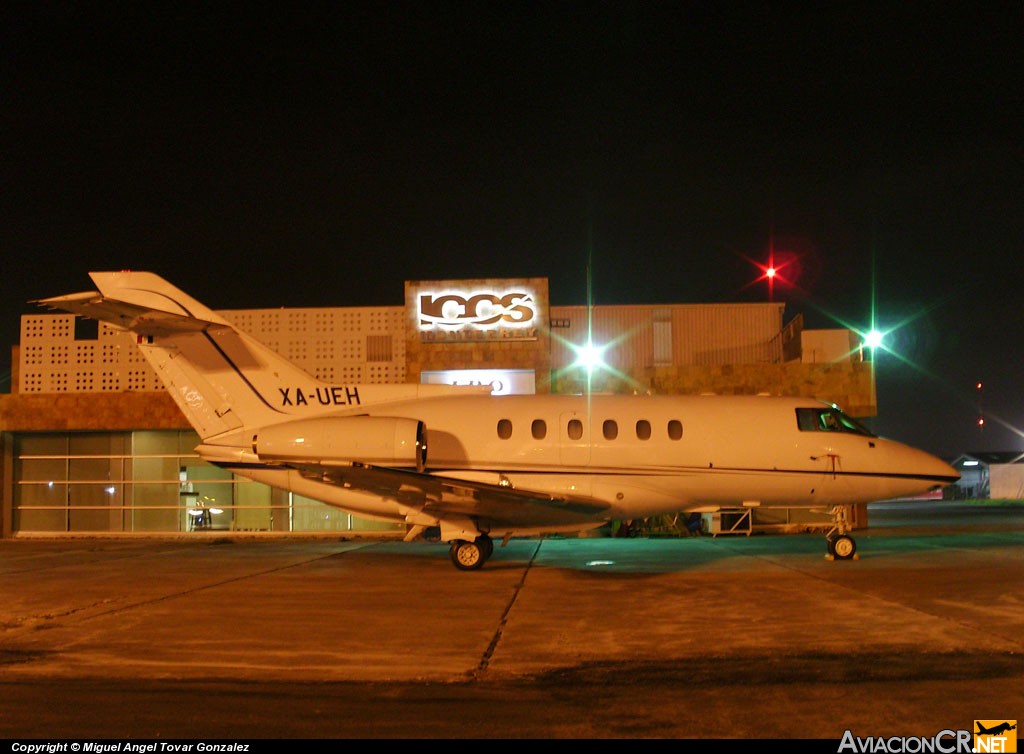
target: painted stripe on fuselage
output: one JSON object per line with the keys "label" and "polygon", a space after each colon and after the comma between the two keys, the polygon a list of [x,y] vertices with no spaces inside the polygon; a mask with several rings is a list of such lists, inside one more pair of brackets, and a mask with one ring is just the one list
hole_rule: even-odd
{"label": "painted stripe on fuselage", "polygon": [[[467,472],[529,474],[554,477],[567,476],[622,477],[677,476],[703,474],[801,475],[818,477],[825,475],[835,478],[863,478],[888,479],[946,484],[955,482],[960,478],[937,475],[906,474],[885,472],[784,469],[769,469],[734,467],[684,467],[637,469],[596,469],[589,467],[552,469],[546,468],[506,467],[464,467],[452,468],[426,468],[422,476],[450,480],[454,483],[467,481],[450,475]],[[227,463],[211,461],[214,465],[243,474],[245,469],[260,470],[298,468],[302,465],[250,463]],[[411,467],[381,467],[389,470],[418,475]],[[322,468],[343,468],[346,464],[332,466],[324,464]]]}

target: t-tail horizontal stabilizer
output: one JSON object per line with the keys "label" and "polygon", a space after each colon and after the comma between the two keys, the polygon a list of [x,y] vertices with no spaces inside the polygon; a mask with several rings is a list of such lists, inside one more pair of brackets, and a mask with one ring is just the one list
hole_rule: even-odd
{"label": "t-tail horizontal stabilizer", "polygon": [[247,443],[242,427],[259,427],[291,419],[281,395],[317,395],[317,380],[252,337],[236,329],[230,322],[152,272],[90,272],[98,291],[44,299],[35,303],[100,320],[138,335],[137,345],[199,436],[208,443],[212,437],[230,445]]}
{"label": "t-tail horizontal stabilizer", "polygon": [[159,337],[173,333],[196,332],[215,326],[230,326],[223,318],[155,274],[147,272],[95,272],[89,274],[100,290],[54,297],[35,301],[38,305],[74,313],[89,318],[99,320],[143,336]]}

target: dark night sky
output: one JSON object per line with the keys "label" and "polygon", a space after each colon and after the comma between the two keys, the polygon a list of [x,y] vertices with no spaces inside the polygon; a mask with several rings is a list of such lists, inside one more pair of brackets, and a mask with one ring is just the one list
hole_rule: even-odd
{"label": "dark night sky", "polygon": [[[1024,450],[1020,378],[1024,370],[1024,144],[1024,7],[1017,3],[950,10],[946,4],[839,4],[822,14],[817,4],[520,3],[348,3],[343,11],[307,4],[256,13],[248,3],[81,3],[69,1],[7,4],[0,12],[3,268],[0,343],[15,344],[28,300],[89,289],[89,270],[149,268],[214,308],[398,305],[407,279],[547,276],[554,304],[586,303],[588,259],[598,304],[750,301],[768,298],[751,261],[791,252],[793,285],[776,284],[773,295],[811,327],[866,326],[873,298],[880,325],[904,324],[891,338],[898,353],[878,356],[879,432],[950,457],[968,450]],[[986,428],[979,432],[976,380],[983,379]]]}

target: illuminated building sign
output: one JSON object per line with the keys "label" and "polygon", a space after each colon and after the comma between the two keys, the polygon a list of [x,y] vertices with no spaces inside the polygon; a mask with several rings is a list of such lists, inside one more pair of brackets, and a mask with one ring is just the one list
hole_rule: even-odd
{"label": "illuminated building sign", "polygon": [[421,384],[471,385],[491,385],[492,395],[535,394],[536,390],[535,371],[526,369],[468,369],[460,370],[426,371],[421,373]]}
{"label": "illuminated building sign", "polygon": [[528,287],[517,287],[509,289],[489,290],[475,288],[466,290],[450,289],[435,291],[420,291],[416,299],[418,326],[422,341],[480,341],[503,340],[531,340],[537,337],[538,316],[535,292]]}

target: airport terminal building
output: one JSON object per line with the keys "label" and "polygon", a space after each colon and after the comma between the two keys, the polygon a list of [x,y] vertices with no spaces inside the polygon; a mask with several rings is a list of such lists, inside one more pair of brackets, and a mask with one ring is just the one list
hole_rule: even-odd
{"label": "airport terminal building", "polygon": [[[809,396],[836,403],[856,418],[876,415],[874,374],[851,330],[803,330],[801,317],[784,322],[784,303],[550,306],[547,278],[406,281],[404,306],[222,310],[220,314],[317,378],[336,385],[418,383],[489,384],[496,393],[648,392],[674,394],[769,394]],[[303,533],[398,531],[394,526],[363,520],[321,503],[240,478],[200,460],[193,450],[199,440],[136,347],[134,336],[101,323],[43,311],[22,317],[20,343],[14,347],[11,393],[0,396],[2,535],[189,534],[194,532]],[[579,364],[579,348],[588,343],[604,346],[603,365],[591,370]]]}

